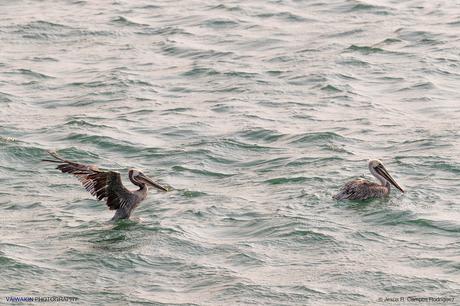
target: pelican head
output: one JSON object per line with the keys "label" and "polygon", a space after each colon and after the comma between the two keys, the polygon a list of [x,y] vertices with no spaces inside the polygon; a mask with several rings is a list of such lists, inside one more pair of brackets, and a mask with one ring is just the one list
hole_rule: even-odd
{"label": "pelican head", "polygon": [[168,191],[168,189],[155,182],[150,178],[143,174],[140,170],[132,168],[130,168],[128,174],[129,174],[129,178],[133,184],[140,186],[147,185],[149,185],[163,191]]}
{"label": "pelican head", "polygon": [[369,160],[369,169],[372,174],[378,179],[381,181],[382,185],[386,185],[389,181],[393,186],[399,190],[404,193],[404,191],[396,182],[388,172],[381,161],[376,159],[374,160]]}

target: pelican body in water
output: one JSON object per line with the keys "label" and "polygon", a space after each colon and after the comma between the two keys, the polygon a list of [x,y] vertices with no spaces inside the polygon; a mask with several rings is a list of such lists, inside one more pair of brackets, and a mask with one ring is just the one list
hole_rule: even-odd
{"label": "pelican body in water", "polygon": [[85,189],[99,200],[106,200],[106,203],[110,210],[116,210],[115,214],[111,220],[114,221],[120,219],[128,219],[133,211],[147,196],[148,189],[147,186],[151,186],[163,191],[169,190],[155,182],[146,176],[140,171],[136,169],[130,169],[128,175],[131,182],[140,188],[137,190],[131,191],[124,187],[122,183],[120,173],[113,171],[106,171],[100,170],[94,165],[90,165],[82,164],[63,159],[53,152],[48,153],[55,159],[43,159],[43,161],[57,163],[57,168],[64,173],[73,174],[81,182]]}
{"label": "pelican body in water", "polygon": [[370,160],[368,165],[371,173],[379,180],[381,184],[379,184],[362,179],[356,179],[345,184],[338,193],[332,197],[337,200],[363,200],[373,198],[380,198],[389,195],[390,191],[390,186],[392,185],[404,193],[404,191],[390,175],[380,160]]}

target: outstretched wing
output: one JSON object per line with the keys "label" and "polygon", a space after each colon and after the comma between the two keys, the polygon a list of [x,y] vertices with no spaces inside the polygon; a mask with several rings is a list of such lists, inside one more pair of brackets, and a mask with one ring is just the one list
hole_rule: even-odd
{"label": "outstretched wing", "polygon": [[365,180],[361,179],[357,179],[349,182],[344,185],[338,194],[334,195],[333,198],[337,200],[342,200],[346,199],[351,200],[364,200],[369,198],[378,197],[382,197],[385,193],[385,188],[382,186],[372,182]]}
{"label": "outstretched wing", "polygon": [[102,200],[106,199],[106,203],[110,210],[114,210],[124,206],[133,200],[133,194],[123,186],[119,172],[109,171],[101,171],[96,166],[77,163],[63,159],[53,152],[49,152],[50,155],[55,158],[54,160],[48,159],[43,159],[43,161],[58,163],[56,168],[65,173],[73,174],[82,184],[84,188],[99,200]]}

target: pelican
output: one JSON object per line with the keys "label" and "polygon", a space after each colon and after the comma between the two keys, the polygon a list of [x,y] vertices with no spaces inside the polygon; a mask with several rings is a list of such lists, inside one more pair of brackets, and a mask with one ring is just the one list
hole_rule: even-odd
{"label": "pelican", "polygon": [[139,203],[146,199],[148,190],[147,185],[154,187],[162,191],[168,191],[168,189],[155,182],[146,176],[140,171],[136,169],[129,169],[128,176],[131,182],[140,188],[137,190],[131,191],[124,187],[122,183],[120,173],[113,171],[107,171],[99,170],[97,166],[82,164],[63,159],[54,152],[47,152],[55,159],[43,159],[42,161],[50,162],[59,164],[55,167],[64,173],[73,174],[81,182],[85,189],[99,200],[106,200],[106,203],[110,210],[117,210],[111,220],[114,221],[121,219],[129,219],[132,212],[137,207]]}
{"label": "pelican", "polygon": [[373,198],[380,198],[389,195],[390,191],[390,183],[399,190],[404,193],[404,191],[395,181],[388,172],[380,160],[369,160],[368,166],[370,171],[382,184],[379,184],[362,179],[356,179],[345,184],[338,193],[332,197],[337,200],[363,200]]}

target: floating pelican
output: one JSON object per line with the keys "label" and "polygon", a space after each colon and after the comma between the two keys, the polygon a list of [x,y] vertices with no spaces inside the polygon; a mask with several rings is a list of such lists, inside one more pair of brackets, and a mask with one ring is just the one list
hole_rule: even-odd
{"label": "floating pelican", "polygon": [[363,200],[371,198],[378,198],[386,196],[390,193],[390,183],[399,190],[404,193],[404,190],[398,185],[385,168],[383,164],[380,160],[370,160],[368,165],[370,172],[382,183],[379,184],[362,179],[357,179],[349,182],[344,185],[341,189],[339,193],[333,196],[334,199],[339,200],[349,199],[350,200]]}
{"label": "floating pelican", "polygon": [[70,173],[77,177],[84,187],[88,191],[99,200],[106,200],[106,203],[110,210],[116,210],[115,214],[111,220],[128,219],[135,208],[147,197],[148,185],[163,191],[168,191],[168,189],[151,180],[140,171],[135,169],[130,169],[128,173],[131,182],[139,187],[139,190],[131,191],[125,188],[122,183],[120,173],[113,171],[106,171],[100,170],[94,165],[88,165],[77,163],[63,159],[53,152],[48,152],[55,159],[43,159],[43,161],[58,163],[57,168],[64,173]]}

